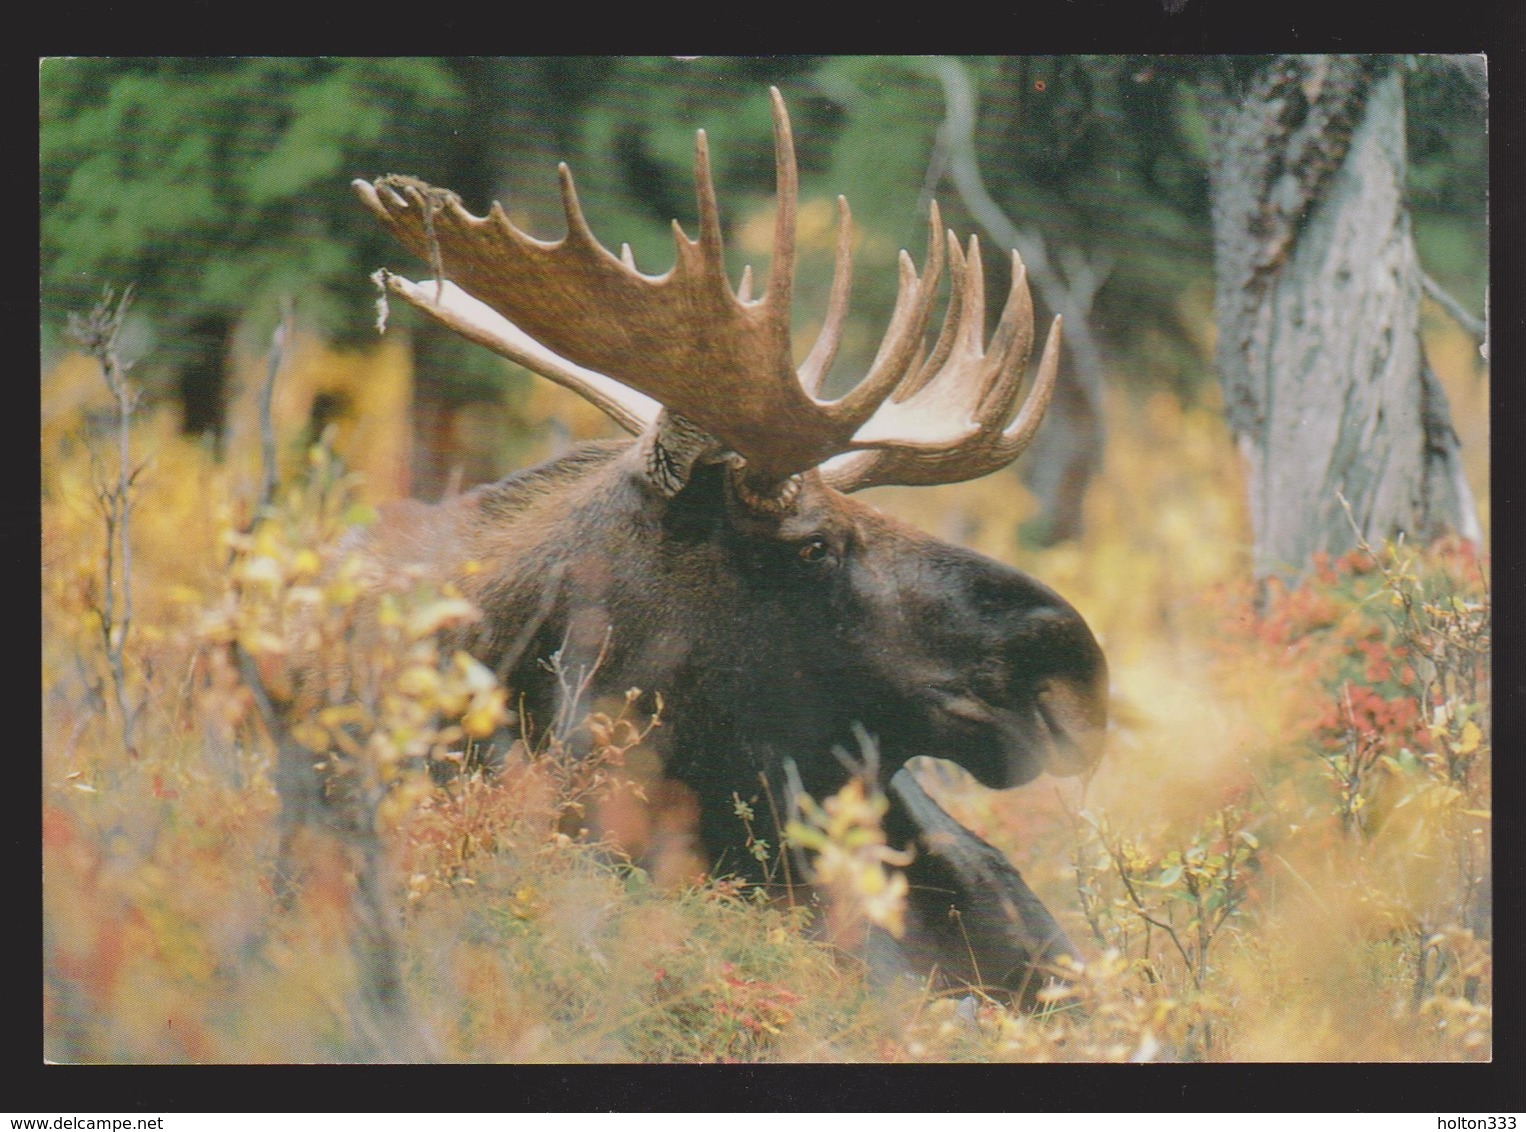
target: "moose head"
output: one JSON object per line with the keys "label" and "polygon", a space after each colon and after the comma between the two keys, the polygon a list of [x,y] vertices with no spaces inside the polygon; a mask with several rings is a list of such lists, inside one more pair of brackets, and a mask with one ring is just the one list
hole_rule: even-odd
{"label": "moose head", "polygon": [[[1033,313],[1021,261],[1014,252],[1011,291],[988,344],[979,242],[962,247],[932,206],[924,272],[902,251],[895,310],[869,372],[840,398],[824,399],[821,388],[842,336],[850,286],[850,211],[839,196],[835,271],[820,335],[802,363],[794,364],[790,330],[797,178],[789,120],[778,90],[772,92],[778,199],[768,283],[755,298],[750,266],[734,290],[724,271],[720,222],[703,131],[696,137],[697,241],[675,224],[676,262],[663,276],[640,273],[627,246],[616,257],[591,235],[566,166],[559,167],[567,234],[548,244],[519,231],[496,204],[486,218],[470,215],[453,194],[397,175],[354,184],[363,202],[402,243],[432,265],[436,278],[415,283],[383,270],[377,282],[448,328],[581,394],[635,436],[634,441],[600,442],[433,506],[400,504],[367,535],[372,554],[397,563],[480,564],[462,587],[483,613],[462,642],[511,688],[528,721],[551,719],[567,692],[545,659],[586,674],[591,698],[636,687],[664,696],[664,726],[649,736],[667,777],[686,786],[697,805],[697,846],[713,870],[755,872],[732,802],[784,781],[791,763],[802,787],[818,797],[840,788],[849,773],[838,753],[867,732],[892,803],[886,831],[913,850],[911,927],[901,957],[916,967],[1016,986],[1034,964],[1070,949],[1059,929],[1000,854],[948,818],[901,767],[915,755],[953,760],[990,788],[1017,786],[1045,771],[1074,775],[1095,765],[1105,724],[1106,664],[1084,619],[1054,591],[1014,569],[925,535],[850,496],[869,485],[950,483],[986,475],[1013,462],[1038,429],[1056,377],[1060,320],[1050,332],[1030,393],[1018,400],[1033,341]],[[950,295],[938,335],[927,344],[934,297],[946,268]],[[964,936],[945,940],[951,905],[964,915]]]}

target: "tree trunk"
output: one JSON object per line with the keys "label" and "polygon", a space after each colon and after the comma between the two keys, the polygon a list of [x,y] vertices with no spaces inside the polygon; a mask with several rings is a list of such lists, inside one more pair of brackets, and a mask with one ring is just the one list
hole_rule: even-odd
{"label": "tree trunk", "polygon": [[1211,170],[1217,284],[1218,360],[1228,417],[1246,460],[1256,576],[1301,573],[1319,550],[1339,555],[1357,539],[1341,501],[1343,497],[1362,536],[1374,545],[1400,534],[1423,542],[1450,530],[1477,540],[1478,527],[1442,389],[1424,362],[1419,336],[1421,277],[1404,198],[1406,161],[1402,81],[1396,61],[1389,58],[1282,56],[1258,65],[1236,91],[1209,91],[1214,147]]}
{"label": "tree trunk", "polygon": [[[1035,546],[1052,546],[1081,537],[1084,532],[1084,503],[1088,487],[1102,465],[1105,438],[1100,371],[1089,371],[1062,363],[1043,427],[1039,429],[1018,468],[1024,483],[1039,502],[1039,512],[1023,526],[1023,539]],[[1063,328],[1069,345],[1073,323],[1067,321]]]}

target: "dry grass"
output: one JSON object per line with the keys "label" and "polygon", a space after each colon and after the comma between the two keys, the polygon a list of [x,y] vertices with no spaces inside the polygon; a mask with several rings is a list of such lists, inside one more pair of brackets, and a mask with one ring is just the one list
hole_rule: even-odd
{"label": "dry grass", "polygon": [[[44,843],[46,1055],[61,1061],[327,1061],[373,1057],[354,891],[365,866],[379,869],[393,904],[405,1010],[420,1034],[416,1055],[457,1061],[800,1060],[1475,1060],[1490,1057],[1490,743],[1486,569],[1460,548],[1378,548],[1333,564],[1254,614],[1243,576],[1247,540],[1232,448],[1212,407],[1184,408],[1170,394],[1112,398],[1107,468],[1089,498],[1083,543],[1035,553],[1016,541],[1028,501],[1011,473],[952,488],[872,491],[869,501],[1036,574],[1070,597],[1103,639],[1113,670],[1116,723],[1107,760],[1089,782],[1042,780],[1019,792],[985,792],[939,763],[921,772],[955,815],[1010,856],[1090,958],[1071,988],[1024,1017],[981,995],[871,988],[859,963],[802,929],[808,913],[725,880],[656,882],[617,849],[577,837],[576,807],[642,779],[641,722],[606,704],[594,763],[572,767],[548,748],[518,753],[503,776],[434,787],[409,769],[420,750],[449,753],[485,728],[492,702],[463,669],[453,693],[412,669],[451,679],[453,657],[421,654],[382,673],[411,691],[350,727],[392,728],[398,755],[371,784],[378,859],[363,865],[319,837],[300,847],[306,880],[284,901],[274,881],[280,841],[271,745],[227,645],[240,635],[271,675],[285,663],[272,617],[327,551],[312,492],[284,499],[280,530],[244,542],[253,473],[177,436],[169,412],[140,411],[131,446],[149,465],[135,487],[134,625],[123,647],[128,701],[145,703],[131,751],[118,741],[99,626],[102,527],[84,421],[100,378],[77,358],[50,375],[43,397]],[[327,360],[312,350],[299,356],[313,388],[365,379],[377,415],[399,414],[410,378],[401,354]],[[1480,435],[1478,381],[1452,338],[1435,343],[1464,436]],[[344,438],[350,466],[379,469],[367,492],[396,474],[379,454],[401,434],[384,420]],[[557,397],[537,394],[531,412],[557,412]]]}

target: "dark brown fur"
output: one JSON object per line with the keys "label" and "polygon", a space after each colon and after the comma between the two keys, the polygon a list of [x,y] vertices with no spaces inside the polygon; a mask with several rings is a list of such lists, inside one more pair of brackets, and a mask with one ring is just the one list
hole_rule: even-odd
{"label": "dark brown fur", "polygon": [[[558,711],[561,686],[545,662],[555,654],[567,673],[596,667],[591,701],[642,688],[646,709],[664,697],[663,725],[648,738],[668,777],[686,787],[698,802],[697,844],[711,871],[759,877],[732,799],[760,799],[766,781],[782,814],[786,761],[793,762],[805,791],[819,798],[837,791],[850,772],[833,749],[859,754],[855,724],[876,740],[881,784],[892,788],[887,828],[897,844],[916,844],[910,937],[900,955],[909,965],[1015,987],[1031,980],[1030,965],[1071,949],[1042,906],[995,850],[955,824],[900,769],[918,754],[951,759],[991,788],[1021,784],[1045,770],[1072,774],[1093,765],[1105,723],[1106,663],[1081,617],[1053,591],[1015,570],[917,531],[807,476],[796,504],[781,516],[766,516],[740,502],[725,464],[701,465],[677,497],[663,499],[644,474],[639,443],[588,444],[561,458],[431,507],[409,502],[389,509],[365,541],[384,566],[425,563],[445,578],[476,562],[461,587],[484,613],[457,641],[500,675],[533,728],[544,728]],[[950,936],[950,907],[985,934],[974,940]]]}

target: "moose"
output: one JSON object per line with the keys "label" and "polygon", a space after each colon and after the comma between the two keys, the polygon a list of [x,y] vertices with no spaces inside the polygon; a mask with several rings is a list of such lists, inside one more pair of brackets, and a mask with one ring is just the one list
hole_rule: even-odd
{"label": "moose", "polygon": [[[850,287],[850,210],[839,196],[834,277],[819,338],[800,364],[793,362],[790,325],[798,182],[790,123],[781,94],[772,89],[777,205],[767,284],[755,298],[750,266],[733,290],[723,266],[721,226],[703,130],[696,135],[697,240],[675,223],[676,263],[663,276],[640,273],[627,244],[616,257],[589,232],[567,165],[559,167],[566,236],[547,243],[518,230],[496,202],[487,217],[472,216],[454,194],[396,174],[352,185],[364,204],[403,245],[433,266],[436,277],[416,283],[382,269],[377,284],[451,330],[582,395],[634,437],[585,443],[546,463],[434,503],[395,503],[364,535],[366,552],[385,565],[478,566],[460,585],[483,616],[459,631],[461,644],[500,677],[528,722],[552,717],[564,692],[547,658],[590,674],[590,696],[617,698],[633,687],[664,696],[663,725],[647,737],[666,778],[686,788],[698,813],[692,835],[711,871],[761,879],[733,806],[789,779],[818,799],[839,789],[853,771],[842,755],[872,737],[889,845],[909,851],[906,932],[898,942],[880,933],[870,947],[872,965],[1021,992],[1074,947],[1004,855],[950,818],[904,765],[916,755],[952,760],[988,788],[1009,788],[1047,772],[1075,776],[1097,764],[1106,725],[1106,660],[1084,619],[1053,590],[1016,570],[923,533],[849,496],[874,484],[935,485],[980,477],[1011,464],[1036,432],[1059,364],[1059,318],[1050,332],[1030,393],[1017,403],[1033,342],[1033,313],[1021,261],[1014,251],[1011,291],[988,345],[979,241],[962,247],[932,205],[924,272],[901,251],[898,294],[884,339],[864,378],[835,400],[821,394],[843,331]],[[949,297],[939,333],[928,347],[930,313],[946,265]]]}

